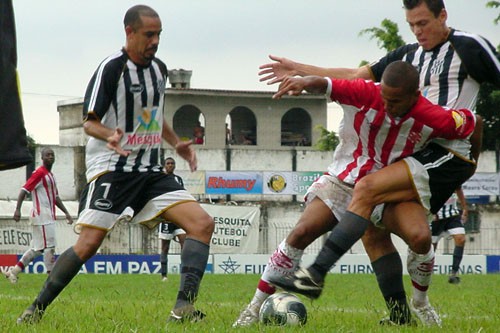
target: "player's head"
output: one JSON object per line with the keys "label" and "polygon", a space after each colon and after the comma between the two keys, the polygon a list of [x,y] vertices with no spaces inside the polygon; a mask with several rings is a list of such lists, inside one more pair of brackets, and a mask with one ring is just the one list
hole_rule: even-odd
{"label": "player's head", "polygon": [[449,29],[446,24],[447,14],[443,0],[403,0],[404,7],[406,12],[406,19],[419,44],[426,50],[430,50],[439,44],[445,41],[449,33]]}
{"label": "player's head", "polygon": [[164,165],[165,171],[167,174],[171,174],[174,172],[176,164],[175,160],[171,157],[167,157],[164,161]]}
{"label": "player's head", "polygon": [[126,13],[124,19],[124,23],[127,40],[125,48],[130,58],[135,62],[141,65],[147,65],[154,58],[158,48],[162,28],[161,21],[157,12],[150,7],[143,5],[137,5],[130,8]]}
{"label": "player's head", "polygon": [[417,70],[409,63],[402,61],[396,61],[387,66],[382,76],[381,83],[381,96],[384,102],[386,112],[395,117],[400,117],[407,113],[413,107],[420,95],[419,88],[419,75]]}
{"label": "player's head", "polygon": [[53,150],[50,148],[46,147],[41,150],[41,160],[43,161],[43,165],[46,167],[50,168],[53,164],[55,161],[55,154]]}

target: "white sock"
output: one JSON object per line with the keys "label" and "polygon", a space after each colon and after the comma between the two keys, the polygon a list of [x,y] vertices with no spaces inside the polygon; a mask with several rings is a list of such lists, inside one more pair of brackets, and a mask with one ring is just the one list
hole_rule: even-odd
{"label": "white sock", "polygon": [[413,301],[416,306],[422,306],[427,304],[428,302],[427,292],[430,285],[433,271],[435,254],[432,246],[427,254],[418,254],[409,249],[408,248],[407,269],[412,281],[413,291]]}
{"label": "white sock", "polygon": [[269,278],[279,279],[283,276],[289,275],[296,271],[300,262],[304,251],[293,247],[286,243],[286,240],[283,240],[270,258],[262,275],[258,286],[249,306],[251,310],[258,314],[262,303],[271,295],[275,293],[275,287],[268,283]]}
{"label": "white sock", "polygon": [[46,248],[43,253],[44,257],[44,263],[46,267],[48,273],[51,272],[55,264],[55,249],[53,248]]}

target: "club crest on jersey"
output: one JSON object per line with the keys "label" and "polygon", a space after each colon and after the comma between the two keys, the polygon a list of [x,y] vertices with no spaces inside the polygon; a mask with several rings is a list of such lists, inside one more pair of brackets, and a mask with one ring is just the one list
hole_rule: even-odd
{"label": "club crest on jersey", "polygon": [[435,60],[432,65],[431,69],[430,70],[431,74],[436,75],[440,75],[443,70],[444,64],[444,60]]}
{"label": "club crest on jersey", "polygon": [[142,114],[137,117],[139,124],[140,124],[138,130],[137,128],[137,132],[144,132],[159,131],[160,127],[156,119],[156,114],[158,110],[158,108],[156,107],[150,110],[145,108],[143,108]]}
{"label": "club crest on jersey", "polygon": [[144,89],[144,87],[140,84],[131,84],[129,89],[130,93],[141,93]]}
{"label": "club crest on jersey", "polygon": [[408,141],[413,142],[411,143],[415,144],[421,141],[422,140],[422,136],[421,133],[413,131],[411,131],[408,135],[407,137]]}
{"label": "club crest on jersey", "polygon": [[463,126],[464,124],[464,119],[465,117],[463,113],[453,110],[452,113],[453,118],[455,122],[455,125],[457,129]]}

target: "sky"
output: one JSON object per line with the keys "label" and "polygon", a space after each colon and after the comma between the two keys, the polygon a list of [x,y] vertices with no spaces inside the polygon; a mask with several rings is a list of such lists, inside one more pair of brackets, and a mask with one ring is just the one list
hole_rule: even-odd
{"label": "sky", "polygon": [[[275,91],[276,87],[259,82],[258,66],[268,62],[268,54],[287,57],[296,61],[328,67],[357,67],[362,60],[374,61],[385,54],[379,49],[375,40],[370,40],[368,36],[359,36],[360,30],[380,26],[381,21],[387,18],[397,23],[403,39],[407,42],[415,42],[406,22],[401,1],[379,0],[299,0],[144,0],[140,2],[124,0],[13,0],[17,30],[18,70],[20,77],[24,119],[28,134],[41,144],[58,144],[59,120],[57,110],[57,102],[83,97],[88,81],[99,63],[108,55],[120,49],[124,44],[123,16],[128,8],[139,3],[151,6],[160,14],[163,28],[158,56],[171,69],[192,69],[191,88],[242,90]],[[448,26],[482,35],[496,46],[500,43],[500,26],[492,23],[500,10],[485,8],[486,0],[445,0],[448,13]],[[329,130],[336,130],[338,110],[329,107]]]}

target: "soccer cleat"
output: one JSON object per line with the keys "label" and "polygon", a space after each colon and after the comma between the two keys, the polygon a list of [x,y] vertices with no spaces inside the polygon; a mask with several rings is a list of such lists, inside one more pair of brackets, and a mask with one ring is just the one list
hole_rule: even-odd
{"label": "soccer cleat", "polygon": [[459,277],[455,274],[451,274],[448,279],[448,282],[451,284],[459,284],[460,282],[460,277]]}
{"label": "soccer cleat", "polygon": [[245,327],[250,326],[258,322],[259,321],[258,314],[253,311],[249,305],[241,312],[237,320],[233,323],[232,327]]}
{"label": "soccer cleat", "polygon": [[34,305],[30,305],[22,314],[17,320],[17,324],[34,324],[38,323],[41,319],[43,315],[43,311],[36,309]]}
{"label": "soccer cleat", "polygon": [[167,320],[167,323],[174,322],[180,323],[185,322],[192,322],[192,323],[200,321],[206,316],[204,313],[198,310],[195,310],[193,305],[189,304],[189,305],[179,308],[175,309],[170,312],[170,315]]}
{"label": "soccer cleat", "polygon": [[17,275],[13,272],[13,267],[10,267],[8,271],[4,273],[5,277],[13,284],[16,284],[18,280],[18,279]]}
{"label": "soccer cleat", "polygon": [[439,316],[433,307],[428,303],[425,305],[417,307],[414,304],[413,298],[410,302],[410,308],[412,311],[419,319],[424,325],[429,327],[432,326],[437,326],[441,328],[442,322]]}
{"label": "soccer cleat", "polygon": [[324,281],[315,281],[307,269],[300,268],[293,274],[285,276],[281,276],[279,279],[269,278],[269,283],[279,287],[287,291],[301,294],[311,299],[317,299],[321,295],[324,285]]}
{"label": "soccer cleat", "polygon": [[162,278],[162,282],[167,282],[168,280],[167,276],[163,276]]}

